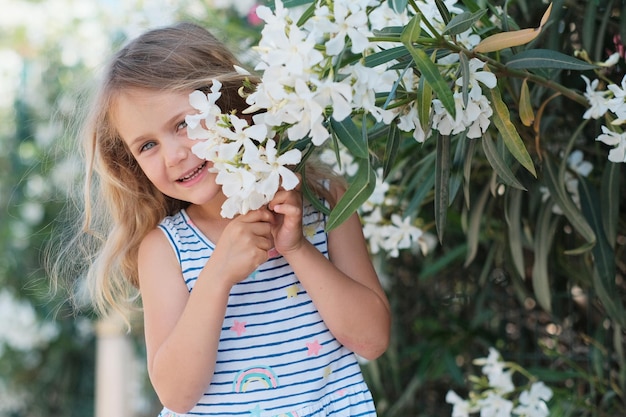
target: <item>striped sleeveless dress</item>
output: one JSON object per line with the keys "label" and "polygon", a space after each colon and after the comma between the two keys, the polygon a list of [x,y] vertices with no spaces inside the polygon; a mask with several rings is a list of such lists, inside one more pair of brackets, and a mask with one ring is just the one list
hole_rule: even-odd
{"label": "striped sleeveless dress", "polygon": [[[178,414],[164,408],[158,417],[208,416],[221,417],[283,417],[376,416],[374,404],[354,354],[335,339],[323,321],[311,299],[298,280],[290,266],[282,256],[275,254],[246,279],[232,288],[223,324],[213,379],[196,406],[186,414]],[[163,220],[159,226],[165,232],[179,260],[187,288],[192,291],[199,274],[215,247],[191,221],[186,211],[182,211]],[[327,236],[324,230],[325,217],[307,205],[303,219],[305,236],[327,257]]]}

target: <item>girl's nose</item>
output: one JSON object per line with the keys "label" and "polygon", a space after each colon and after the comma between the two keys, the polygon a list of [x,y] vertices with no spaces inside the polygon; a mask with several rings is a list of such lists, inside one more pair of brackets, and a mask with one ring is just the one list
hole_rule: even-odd
{"label": "girl's nose", "polygon": [[168,145],[164,146],[164,158],[167,166],[174,166],[187,158],[189,150],[181,141],[175,139],[168,141]]}

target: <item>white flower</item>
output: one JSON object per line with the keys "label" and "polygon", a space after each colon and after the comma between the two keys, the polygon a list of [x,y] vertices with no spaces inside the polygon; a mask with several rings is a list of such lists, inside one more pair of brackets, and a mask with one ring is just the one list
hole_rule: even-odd
{"label": "white flower", "polygon": [[501,356],[498,350],[490,346],[488,356],[485,358],[478,358],[473,361],[475,365],[482,365],[482,370],[483,374],[487,375],[493,372],[502,372],[504,369],[505,363],[502,361]]}
{"label": "white flower", "polygon": [[291,115],[290,119],[297,120],[287,130],[289,140],[296,141],[310,135],[314,145],[318,146],[324,143],[330,136],[330,134],[323,124],[323,108],[315,99],[316,95],[303,80],[296,80],[295,89],[294,93],[290,95],[290,100],[284,105],[283,110],[286,114]]}
{"label": "white flower", "polygon": [[362,216],[364,236],[368,242],[369,246],[369,250],[371,254],[376,254],[385,247],[385,242],[387,237],[386,230],[382,225],[383,219],[381,209],[380,207],[375,207],[373,211],[367,214]]}
{"label": "white flower", "polygon": [[[188,126],[187,131],[188,137],[192,139],[208,139],[211,135],[210,129],[216,122],[221,113],[220,107],[216,105],[216,102],[221,96],[220,88],[221,90],[222,83],[217,80],[213,80],[211,88],[209,93],[205,95],[202,91],[196,90],[189,95],[189,101],[191,106],[199,111],[197,114],[186,115],[185,120]],[[205,127],[200,123],[203,121],[205,122]]]}
{"label": "white flower", "polygon": [[463,103],[463,96],[461,92],[456,92],[454,95],[456,114],[456,118],[452,118],[439,99],[433,100],[433,108],[434,112],[433,119],[433,129],[437,130],[443,135],[458,134],[468,129],[467,138],[480,138],[490,124],[490,117],[494,113],[487,98],[482,94],[477,97],[469,97],[466,107]]}
{"label": "white flower", "polygon": [[292,149],[285,153],[278,155],[275,141],[271,139],[266,142],[265,148],[257,148],[255,147],[247,148],[242,160],[252,171],[259,174],[257,180],[259,183],[256,190],[265,196],[266,200],[271,200],[281,185],[286,190],[291,190],[295,188],[299,182],[298,178],[286,165],[294,165],[300,162],[301,156],[301,152],[297,149]]}
{"label": "white flower", "polygon": [[584,155],[582,151],[578,150],[574,150],[569,156],[567,160],[569,168],[576,173],[584,177],[588,176],[593,168],[593,165],[589,162],[584,160]]}
{"label": "white flower", "polygon": [[335,0],[334,5],[331,29],[331,39],[326,44],[326,51],[329,56],[335,56],[341,53],[344,48],[346,37],[350,38],[351,44],[351,51],[356,54],[361,53],[370,45],[367,37],[369,34],[368,19],[363,1],[345,0]]}
{"label": "white flower", "polygon": [[604,62],[600,62],[596,64],[605,67],[610,67],[616,65],[619,61],[620,57],[620,53],[619,52],[615,52],[609,56]]}
{"label": "white flower", "polygon": [[334,120],[341,121],[350,115],[352,111],[352,89],[350,85],[344,82],[336,82],[329,79],[320,80],[312,79],[311,81],[316,87],[314,98],[317,103],[323,108],[330,106],[333,108],[332,116]]}
{"label": "white flower", "polygon": [[513,410],[516,413],[521,417],[546,417],[550,414],[546,402],[552,398],[552,390],[541,381],[532,384],[530,390],[526,390],[521,393],[519,399],[520,404]]}
{"label": "white flower", "polygon": [[512,371],[506,371],[498,369],[494,369],[494,370],[487,374],[489,384],[493,389],[495,393],[502,395],[509,393],[514,391],[515,387],[512,380]]}
{"label": "white flower", "polygon": [[513,403],[510,401],[493,392],[489,392],[486,398],[480,399],[478,403],[480,407],[480,417],[511,417],[511,413],[513,409]]}
{"label": "white flower", "polygon": [[345,67],[340,70],[341,74],[348,75],[352,83],[353,97],[353,108],[358,109],[362,109],[371,114],[378,122],[382,122],[388,125],[395,117],[395,112],[390,110],[384,109],[376,105],[375,96],[376,92],[389,92],[397,78],[397,74],[392,71],[388,71],[383,68],[371,68],[364,66],[362,63],[358,62],[350,67]]}
{"label": "white flower", "polygon": [[352,155],[345,146],[339,146],[338,156],[333,149],[325,148],[320,154],[320,160],[332,168],[334,172],[340,175],[345,175],[349,177],[354,176],[358,170],[359,166]]}
{"label": "white flower", "polygon": [[622,121],[626,119],[626,75],[621,82],[621,88],[614,84],[610,84],[606,87],[613,93],[613,99],[608,100],[608,108],[616,115],[618,119]]}
{"label": "white flower", "polygon": [[413,101],[408,107],[408,112],[401,114],[398,118],[398,128],[403,131],[408,132],[413,132],[413,138],[419,143],[423,143],[428,136],[430,136],[430,129],[426,133],[421,125],[419,118],[417,106],[418,106],[417,101]]}
{"label": "white flower", "polygon": [[583,115],[584,120],[589,118],[598,119],[604,115],[609,108],[610,103],[606,96],[606,91],[595,91],[600,81],[596,78],[592,83],[585,75],[581,75],[586,84],[586,90],[584,94],[590,105],[590,107]]}
{"label": "white flower", "polygon": [[614,147],[609,151],[609,155],[608,157],[609,161],[616,163],[626,163],[626,133],[619,133],[609,130],[606,126],[602,126],[603,133],[598,136],[596,140],[604,143],[608,145]]}
{"label": "white flower", "polygon": [[[469,61],[469,78],[468,83],[469,89],[469,96],[473,98],[477,99],[482,95],[482,91],[479,82],[486,86],[487,88],[492,89],[496,87],[497,83],[497,78],[491,71],[484,71],[485,63],[477,58],[474,58]],[[464,82],[464,77],[459,77],[455,82],[457,86],[463,86]]]}
{"label": "white flower", "polygon": [[451,404],[453,407],[451,417],[469,417],[470,414],[478,411],[476,405],[471,405],[470,401],[462,399],[458,394],[452,390],[449,390],[446,395],[445,399],[447,403]]}
{"label": "white flower", "polygon": [[414,242],[418,241],[422,234],[422,230],[412,225],[410,216],[403,218],[397,214],[392,214],[391,219],[392,225],[388,227],[388,236],[385,247],[391,257],[398,257],[400,249],[410,248]]}

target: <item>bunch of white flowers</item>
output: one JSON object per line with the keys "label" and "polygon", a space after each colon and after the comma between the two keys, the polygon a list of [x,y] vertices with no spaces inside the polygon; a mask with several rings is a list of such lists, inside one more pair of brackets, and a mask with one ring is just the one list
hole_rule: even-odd
{"label": "bunch of white flowers", "polygon": [[522,391],[517,399],[513,398],[517,391],[512,379],[514,370],[522,371],[518,365],[503,361],[499,352],[492,347],[487,358],[476,359],[474,363],[482,366],[482,377],[471,377],[475,385],[475,389],[469,392],[469,399],[463,399],[452,390],[448,391],[445,401],[453,406],[451,417],[468,417],[473,414],[480,415],[480,417],[546,417],[550,414],[547,403],[553,396],[552,390],[541,381],[532,382],[529,388]]}
{"label": "bunch of white flowers", "polygon": [[615,163],[626,163],[626,133],[619,127],[626,124],[626,75],[622,80],[620,86],[613,84],[607,84],[607,90],[597,90],[600,82],[598,79],[592,81],[584,75],[582,77],[586,84],[586,90],[584,94],[588,101],[590,106],[588,110],[584,113],[583,118],[588,119],[598,119],[605,116],[606,113],[610,111],[614,116],[614,120],[610,123],[610,128],[606,126],[601,127],[602,133],[595,139],[612,147],[609,152],[608,156],[608,160]]}
{"label": "bunch of white flowers", "polygon": [[190,95],[190,103],[199,113],[185,116],[188,127],[188,136],[193,139],[202,139],[192,149],[195,154],[213,163],[211,169],[217,173],[216,182],[222,185],[222,189],[227,199],[222,207],[221,216],[231,218],[237,214],[257,209],[271,200],[280,186],[287,190],[293,189],[298,183],[298,177],[285,166],[300,163],[301,153],[298,149],[292,149],[279,155],[275,140],[268,136],[268,127],[262,123],[249,124],[247,119],[241,118],[234,114],[224,114],[216,103],[221,95],[221,82],[213,80],[211,90],[207,95],[197,90]]}
{"label": "bunch of white flowers", "polygon": [[[216,82],[210,93],[193,92],[189,101],[200,113],[188,116],[189,137],[206,141],[195,146],[195,153],[211,162],[228,198],[221,213],[227,218],[260,207],[271,199],[279,187],[290,189],[296,186],[298,179],[286,168],[301,161],[303,146],[284,145],[283,140],[322,146],[347,119],[357,116],[357,124],[367,125],[369,117],[376,123],[389,124],[396,121],[401,130],[412,132],[417,141],[423,142],[434,128],[445,135],[468,131],[469,138],[480,137],[490,124],[491,107],[479,83],[493,89],[496,80],[493,74],[483,70],[484,62],[473,58],[469,64],[468,80],[456,79],[456,116],[452,116],[437,99],[432,101],[433,125],[421,127],[415,100],[396,105],[394,91],[400,82],[408,93],[416,91],[420,77],[414,73],[393,67],[399,63],[392,59],[380,64],[366,65],[365,58],[390,46],[389,42],[376,41],[375,32],[389,26],[405,25],[414,15],[415,10],[394,11],[385,0],[314,0],[313,4],[287,8],[278,0],[274,9],[260,5],[255,11],[264,24],[259,43],[255,48],[259,61],[254,69],[260,73],[260,81],[246,99],[249,108],[243,113],[255,115],[246,119],[234,114],[224,114],[215,103],[219,95],[220,84]],[[416,2],[423,17],[424,29],[442,31],[446,25],[434,0],[421,0]],[[452,78],[458,73],[455,63],[460,58],[455,53],[439,58],[437,64]],[[468,47],[476,45],[481,39],[469,29],[456,39]],[[455,5],[457,0],[446,0],[446,5],[451,12],[462,12]],[[396,219],[399,227],[406,229],[406,219]],[[460,89],[466,85],[470,94],[463,94]],[[353,54],[356,59],[345,59],[345,54]],[[368,164],[362,155],[359,164]],[[388,98],[383,103],[377,98],[381,96]]]}

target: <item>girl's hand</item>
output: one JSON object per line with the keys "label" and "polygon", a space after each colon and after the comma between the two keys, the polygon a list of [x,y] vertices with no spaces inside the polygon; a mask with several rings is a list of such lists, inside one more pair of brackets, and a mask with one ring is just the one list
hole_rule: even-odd
{"label": "girl's hand", "polygon": [[282,190],[278,191],[273,199],[269,204],[269,209],[275,213],[274,220],[272,224],[271,232],[273,237],[275,248],[282,256],[297,249],[301,246],[304,239],[302,223],[303,205],[302,195],[298,188],[290,191]]}
{"label": "girl's hand", "polygon": [[271,230],[271,223],[274,216],[266,207],[235,217],[223,230],[210,259],[213,268],[219,271],[219,276],[227,280],[229,284],[233,285],[243,280],[248,276],[260,265],[268,260],[268,253],[274,246]]}

